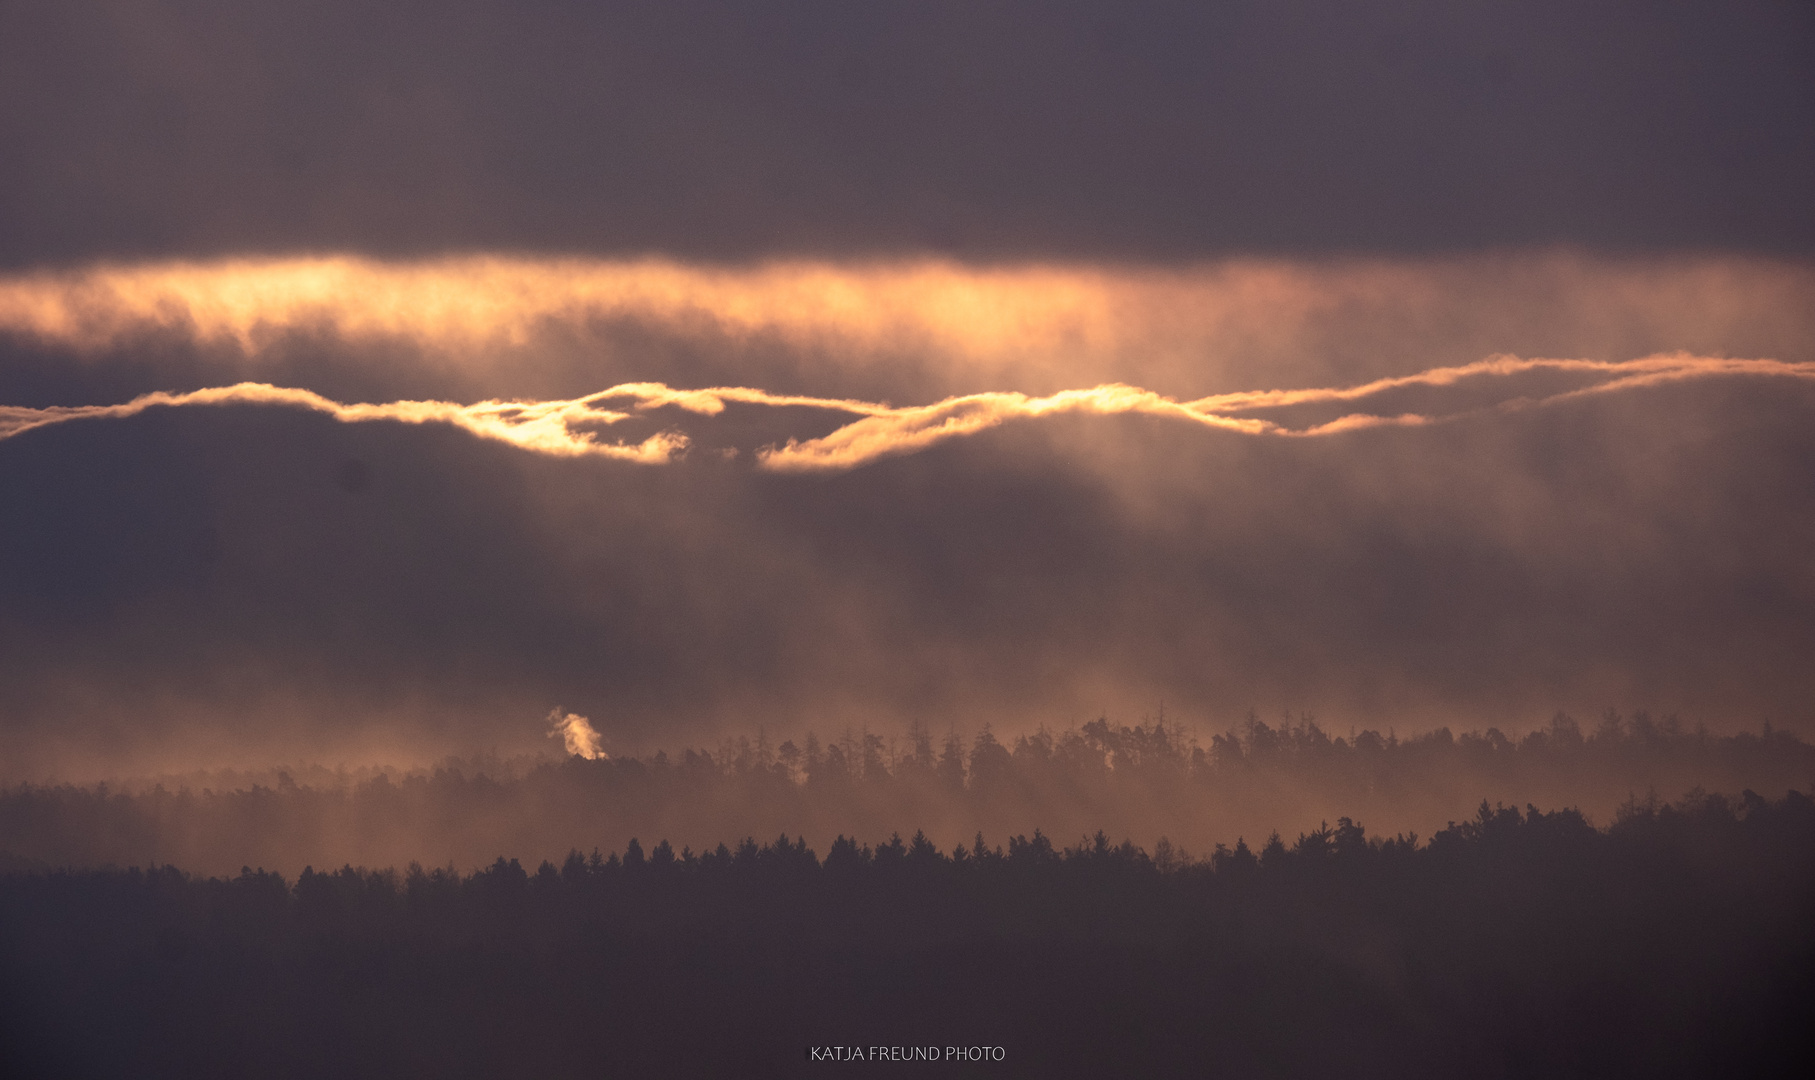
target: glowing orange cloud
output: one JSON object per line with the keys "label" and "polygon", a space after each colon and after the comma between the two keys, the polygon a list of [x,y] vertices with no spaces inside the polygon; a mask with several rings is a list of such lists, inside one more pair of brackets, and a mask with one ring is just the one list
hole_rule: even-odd
{"label": "glowing orange cloud", "polygon": [[1539,399],[1511,396],[1491,408],[1504,410],[1539,407],[1570,399],[1694,379],[1743,376],[1815,380],[1815,362],[1700,357],[1677,353],[1620,362],[1494,356],[1474,364],[1440,368],[1351,387],[1242,392],[1182,402],[1136,387],[1113,384],[1037,397],[1008,391],[963,395],[925,406],[893,407],[882,403],[770,393],[757,389],[732,387],[680,390],[658,383],[625,384],[577,399],[548,401],[485,401],[470,406],[436,401],[403,401],[384,404],[340,404],[310,391],[250,383],[178,394],[154,393],[117,405],[42,408],[0,407],[0,440],[43,426],[83,419],[130,416],[150,408],[242,404],[286,405],[322,412],[343,422],[447,423],[526,450],[558,456],[599,456],[650,464],[668,462],[687,449],[686,436],[665,431],[636,444],[600,442],[591,429],[624,421],[634,413],[605,407],[604,402],[621,402],[638,413],[669,406],[710,417],[721,413],[728,402],[773,406],[805,406],[847,413],[859,417],[822,437],[758,449],[755,458],[764,469],[790,472],[846,470],[992,428],[1012,420],[1067,413],[1156,415],[1250,436],[1326,437],[1370,427],[1428,425],[1477,414],[1483,410],[1439,415],[1351,413],[1318,425],[1296,429],[1262,418],[1232,414],[1306,403],[1349,402],[1408,386],[1448,386],[1469,378],[1499,378],[1539,371],[1569,372],[1600,380]]}
{"label": "glowing orange cloud", "polygon": [[670,335],[769,339],[830,350],[842,364],[903,355],[966,374],[960,389],[988,389],[994,379],[1055,389],[1115,381],[1197,387],[1228,365],[1253,372],[1264,359],[1323,349],[1350,332],[1376,333],[1378,318],[1409,334],[1432,333],[1486,311],[1478,330],[1492,337],[1502,320],[1568,325],[1571,355],[1600,353],[1633,325],[1652,335],[1623,356],[1660,346],[1784,355],[1815,332],[1815,267],[1753,259],[1595,260],[1556,252],[1425,260],[1230,260],[1179,268],[1044,263],[984,267],[937,260],[835,263],[802,260],[720,267],[663,260],[542,259],[474,256],[394,263],[355,257],[261,258],[96,266],[0,276],[0,332],[83,353],[115,346],[149,329],[237,349],[251,362],[288,334],[325,332],[351,343],[398,340],[462,364],[484,365],[499,349],[518,349],[605,321],[630,320]]}
{"label": "glowing orange cloud", "polygon": [[205,341],[227,341],[251,353],[287,331],[323,329],[351,339],[402,338],[432,348],[459,350],[524,343],[545,325],[624,316],[673,324],[698,323],[729,334],[827,335],[871,345],[906,332],[929,337],[944,347],[973,352],[994,352],[1080,340],[1102,346],[1116,335],[1118,295],[1133,287],[1167,286],[1161,275],[1113,275],[1086,269],[1027,267],[999,270],[968,269],[936,261],[858,266],[789,261],[750,268],[708,268],[665,261],[539,260],[478,256],[399,264],[352,257],[232,260],[100,267],[0,278],[0,329],[76,348],[96,348],[148,327],[179,331]]}
{"label": "glowing orange cloud", "polygon": [[1603,381],[1536,400],[1515,397],[1499,403],[1498,409],[1528,408],[1585,396],[1691,379],[1737,375],[1815,379],[1815,363],[1696,357],[1680,354],[1618,362],[1492,357],[1474,364],[1433,369],[1415,375],[1377,380],[1357,387],[1245,392],[1181,402],[1134,387],[1111,385],[1035,398],[1013,393],[968,394],[925,407],[879,410],[824,437],[758,451],[765,467],[780,471],[840,470],[860,466],[885,456],[916,451],[953,437],[975,433],[1011,420],[1065,412],[1140,413],[1173,418],[1243,434],[1318,437],[1380,426],[1420,426],[1459,418],[1467,413],[1438,416],[1353,413],[1313,427],[1294,429],[1263,419],[1228,414],[1298,404],[1353,401],[1408,386],[1449,386],[1469,377],[1506,376],[1546,370],[1601,376]]}
{"label": "glowing orange cloud", "polygon": [[616,395],[609,392],[568,401],[517,402],[489,401],[467,406],[435,401],[403,401],[384,404],[341,404],[307,390],[244,382],[236,385],[181,393],[154,392],[117,405],[43,408],[0,407],[0,440],[51,424],[83,419],[129,417],[154,407],[213,406],[259,404],[298,407],[324,413],[344,422],[390,421],[415,424],[449,423],[484,438],[505,442],[523,449],[559,456],[596,455],[646,463],[667,461],[687,445],[684,436],[662,432],[634,445],[601,443],[584,426],[612,424],[630,415],[598,407],[597,401]]}

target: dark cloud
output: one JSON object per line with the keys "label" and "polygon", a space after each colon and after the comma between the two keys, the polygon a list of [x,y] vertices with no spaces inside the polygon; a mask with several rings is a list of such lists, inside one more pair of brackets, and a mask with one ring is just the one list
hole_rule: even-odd
{"label": "dark cloud", "polygon": [[969,257],[1177,258],[1229,252],[1428,251],[1570,243],[1605,249],[1718,249],[1810,254],[1815,218],[1803,188],[1815,161],[1815,13],[1795,2],[1573,3],[776,3],[439,3],[35,2],[8,3],[0,22],[0,259],[15,266],[106,257],[339,249],[395,254],[478,249],[657,252],[712,259],[929,250]]}

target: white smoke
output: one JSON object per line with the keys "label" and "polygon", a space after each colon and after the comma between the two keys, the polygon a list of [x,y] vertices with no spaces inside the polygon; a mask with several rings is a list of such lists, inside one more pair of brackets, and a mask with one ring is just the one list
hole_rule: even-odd
{"label": "white smoke", "polygon": [[573,713],[564,713],[557,707],[548,715],[549,737],[562,737],[566,753],[590,760],[609,759],[609,755],[601,748],[601,737],[586,717]]}

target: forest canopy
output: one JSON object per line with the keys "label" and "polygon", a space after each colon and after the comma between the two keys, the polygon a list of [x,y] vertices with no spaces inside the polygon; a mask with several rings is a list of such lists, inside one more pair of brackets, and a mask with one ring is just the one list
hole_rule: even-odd
{"label": "forest canopy", "polygon": [[661,837],[703,852],[748,836],[803,835],[823,850],[839,834],[876,838],[922,831],[946,849],[981,832],[998,837],[1040,831],[1065,843],[1096,832],[1202,853],[1242,837],[1255,844],[1275,829],[1290,836],[1347,815],[1388,833],[1433,832],[1472,815],[1479,801],[1575,808],[1599,824],[1630,799],[1674,798],[1693,790],[1783,792],[1815,785],[1815,747],[1777,729],[1720,736],[1640,712],[1626,717],[1610,711],[1588,730],[1567,715],[1515,740],[1494,729],[1456,735],[1446,728],[1404,739],[1368,730],[1335,736],[1308,717],[1270,724],[1257,717],[1204,743],[1161,718],[1121,726],[1104,719],[1057,733],[1045,729],[1004,742],[986,728],[969,738],[915,728],[898,740],[863,732],[774,743],[763,735],[648,757],[458,760],[420,771],[224,773],[122,787],[18,786],[0,791],[0,852],[25,865],[84,866],[169,864],[214,875],[257,864],[295,875],[304,865],[485,866],[499,855],[558,860],[570,849],[621,849],[631,837]]}
{"label": "forest canopy", "polygon": [[[8,1062],[87,1076],[143,1071],[274,1076],[397,1072],[565,1075],[780,1075],[812,1045],[921,1045],[930,1038],[1003,1047],[1001,1076],[1193,1075],[1211,1060],[1238,1074],[1452,1076],[1509,1068],[1516,1073],[1677,1076],[1789,1070],[1815,985],[1815,803],[1798,791],[1774,801],[1749,792],[1632,803],[1604,830],[1572,811],[1487,806],[1429,839],[1372,837],[1355,821],[1190,860],[1103,836],[1061,849],[1040,833],[942,851],[922,834],[869,846],[840,836],[823,857],[788,836],[696,853],[663,842],[527,868],[503,857],[482,870],[306,870],[295,880],[251,867],[230,878],[198,878],[171,867],[0,875]],[[506,1043],[490,1030],[530,1033]]]}

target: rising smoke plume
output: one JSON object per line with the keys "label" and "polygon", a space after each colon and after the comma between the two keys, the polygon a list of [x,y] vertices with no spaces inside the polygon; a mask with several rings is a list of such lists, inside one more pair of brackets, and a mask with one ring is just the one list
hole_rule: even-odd
{"label": "rising smoke plume", "polygon": [[589,760],[609,760],[609,756],[602,748],[602,737],[592,726],[586,717],[573,713],[565,713],[557,707],[548,716],[550,736],[562,738],[566,754]]}

